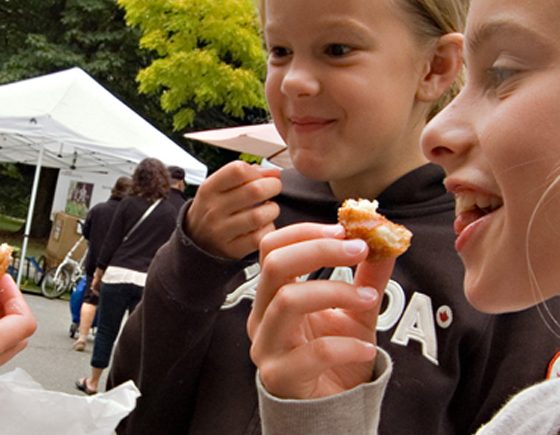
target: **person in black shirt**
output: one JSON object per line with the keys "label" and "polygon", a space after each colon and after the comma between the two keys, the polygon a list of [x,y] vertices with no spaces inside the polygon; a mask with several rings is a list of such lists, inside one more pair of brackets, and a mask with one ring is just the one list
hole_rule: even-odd
{"label": "person in black shirt", "polygon": [[141,299],[148,269],[153,258],[160,247],[168,240],[176,225],[177,211],[167,198],[170,189],[168,169],[156,158],[146,158],[140,162],[134,172],[130,195],[123,199],[118,206],[97,260],[97,265],[91,286],[93,290],[100,292],[98,326],[91,362],[91,375],[75,382],[76,388],[88,394],[95,394],[103,371],[109,364],[111,353],[126,311],[131,313]]}
{"label": "person in black shirt", "polygon": [[93,323],[99,299],[98,295],[91,290],[91,284],[95,270],[98,256],[106,236],[114,214],[121,199],[125,197],[130,189],[132,181],[130,177],[126,176],[121,176],[116,181],[112,189],[110,198],[105,202],[97,204],[89,211],[83,227],[82,232],[88,243],[88,251],[85,263],[86,279],[86,288],[82,305],[80,309],[79,336],[73,345],[73,349],[77,351],[84,351],[86,347],[88,335]]}
{"label": "person in black shirt", "polygon": [[170,185],[169,200],[176,208],[178,212],[186,201],[186,198],[184,192],[186,186],[185,179],[185,171],[181,168],[177,166],[168,166],[168,170],[170,175]]}

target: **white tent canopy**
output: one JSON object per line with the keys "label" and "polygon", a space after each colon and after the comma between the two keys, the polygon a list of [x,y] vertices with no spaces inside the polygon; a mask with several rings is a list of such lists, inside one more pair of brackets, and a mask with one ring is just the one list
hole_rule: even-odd
{"label": "white tent canopy", "polygon": [[114,96],[81,69],[73,68],[64,71],[0,86],[0,161],[35,165],[36,169],[22,249],[22,259],[25,256],[41,166],[69,169],[91,172],[114,172],[130,175],[138,162],[147,157],[156,157],[165,164],[183,167],[187,173],[186,180],[192,184],[200,184],[207,175],[207,167],[185,151]]}
{"label": "white tent canopy", "polygon": [[157,157],[167,165],[183,166],[187,174],[187,183],[200,184],[206,176],[207,168],[201,163],[119,100],[81,69],[73,68],[64,71],[0,86],[0,161],[36,164],[40,149],[44,149],[42,165],[48,167],[100,172],[112,171],[130,175],[137,163],[146,157]]}

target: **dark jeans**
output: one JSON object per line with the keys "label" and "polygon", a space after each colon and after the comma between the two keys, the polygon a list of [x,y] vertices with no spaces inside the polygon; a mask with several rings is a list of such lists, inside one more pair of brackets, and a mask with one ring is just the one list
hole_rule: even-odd
{"label": "dark jeans", "polygon": [[102,283],[98,308],[98,323],[91,363],[92,367],[104,369],[108,367],[114,343],[118,335],[124,314],[128,310],[130,315],[140,300],[142,295],[143,287],[128,283],[116,284],[108,284]]}

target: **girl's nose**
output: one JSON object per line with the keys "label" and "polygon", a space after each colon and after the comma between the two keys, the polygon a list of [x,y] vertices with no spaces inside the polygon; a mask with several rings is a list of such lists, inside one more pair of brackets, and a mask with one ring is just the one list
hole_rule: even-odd
{"label": "girl's nose", "polygon": [[294,59],[287,68],[286,72],[282,80],[281,87],[281,91],[286,95],[293,98],[316,96],[320,91],[321,86],[318,76],[310,65],[306,62],[298,61]]}
{"label": "girl's nose", "polygon": [[469,109],[466,105],[466,100],[459,95],[455,100],[450,103],[447,107],[428,123],[424,130],[421,140],[421,147],[424,154],[429,160],[441,166],[448,172],[458,164],[460,157],[464,156],[477,142],[476,133],[469,116]]}

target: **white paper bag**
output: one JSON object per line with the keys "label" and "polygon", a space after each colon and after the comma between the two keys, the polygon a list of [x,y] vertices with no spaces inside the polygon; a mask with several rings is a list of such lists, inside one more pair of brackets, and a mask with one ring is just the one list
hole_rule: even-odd
{"label": "white paper bag", "polygon": [[0,435],[13,435],[17,434],[28,435],[36,434],[47,435],[112,435],[119,422],[133,410],[140,392],[131,380],[107,392],[89,396],[81,396],[46,390],[39,384],[33,380],[29,374],[22,369],[17,368],[12,371],[0,376]]}

